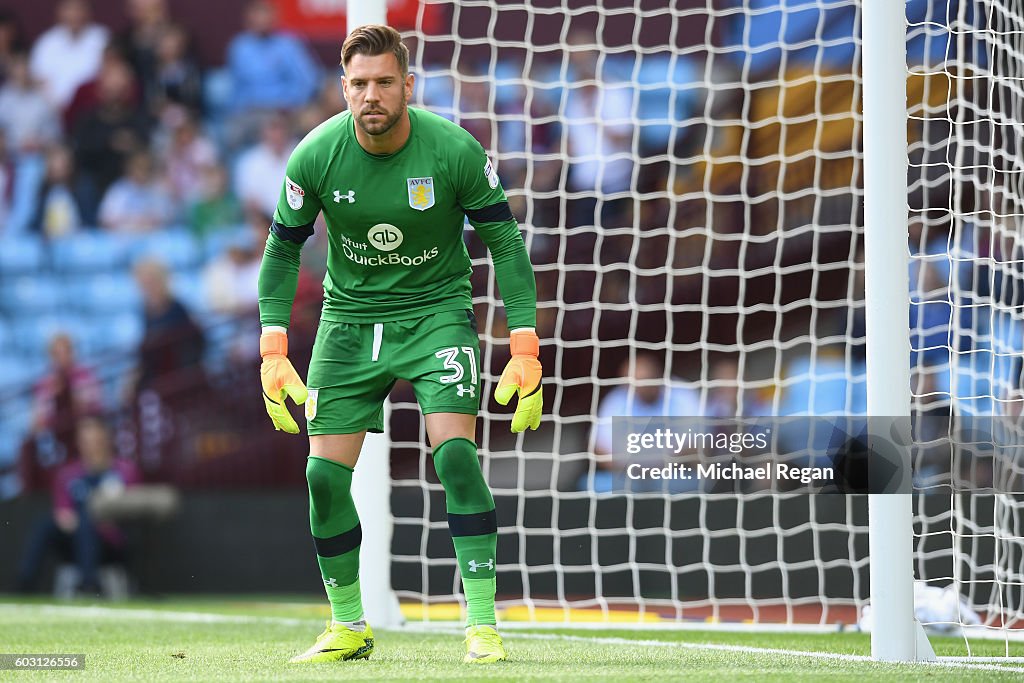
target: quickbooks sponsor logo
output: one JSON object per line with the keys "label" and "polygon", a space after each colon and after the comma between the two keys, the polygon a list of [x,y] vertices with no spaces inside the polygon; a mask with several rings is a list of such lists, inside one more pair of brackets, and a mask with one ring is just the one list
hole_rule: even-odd
{"label": "quickbooks sponsor logo", "polygon": [[368,240],[373,246],[382,251],[389,252],[393,251],[403,243],[404,236],[401,230],[396,226],[389,224],[381,223],[370,228],[368,232]]}
{"label": "quickbooks sponsor logo", "polygon": [[438,255],[438,247],[433,247],[429,251],[423,250],[421,255],[411,257],[393,253],[369,256],[355,252],[348,244],[342,244],[343,250],[346,257],[358,264],[368,266],[400,265],[410,267],[419,266]]}

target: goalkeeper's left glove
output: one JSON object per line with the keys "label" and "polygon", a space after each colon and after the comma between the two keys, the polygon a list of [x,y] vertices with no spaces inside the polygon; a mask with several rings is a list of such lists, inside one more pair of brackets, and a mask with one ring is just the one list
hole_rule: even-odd
{"label": "goalkeeper's left glove", "polygon": [[538,359],[539,351],[539,339],[533,329],[522,329],[511,332],[510,341],[512,357],[504,369],[494,393],[495,399],[502,405],[507,405],[513,396],[518,393],[518,400],[511,427],[513,433],[523,432],[526,428],[537,429],[540,425],[543,403],[541,382],[542,368]]}
{"label": "goalkeeper's left glove", "polygon": [[287,334],[282,328],[265,330],[260,337],[260,352],[263,359],[260,372],[266,409],[276,429],[295,434],[299,433],[299,428],[285,405],[285,397],[289,395],[296,404],[302,404],[307,400],[308,392],[303,382],[287,357]]}

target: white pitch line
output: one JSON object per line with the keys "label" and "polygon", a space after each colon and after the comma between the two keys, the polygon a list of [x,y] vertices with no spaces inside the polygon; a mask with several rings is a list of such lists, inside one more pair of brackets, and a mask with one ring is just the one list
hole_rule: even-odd
{"label": "white pitch line", "polygon": [[[212,613],[177,611],[166,611],[138,608],[117,608],[98,606],[70,606],[15,604],[0,604],[0,611],[51,614],[67,617],[94,618],[98,617],[143,619],[187,623],[269,623],[292,626],[307,626],[320,620],[312,618],[305,619],[269,616],[228,615]],[[873,664],[881,663],[865,655],[794,650],[710,643],[694,643],[658,640],[637,640],[617,637],[579,636],[560,634],[533,633],[520,631],[515,634],[515,639],[556,640],[604,645],[643,647],[656,647],[795,657]],[[917,662],[910,665],[944,668],[1024,673],[1024,667],[1001,666],[994,664],[963,661],[964,658],[942,658],[934,662]],[[436,624],[410,623],[401,630],[459,635],[465,634],[462,628],[438,628]],[[1021,663],[1024,658],[1006,658],[1007,663]],[[986,658],[987,663],[995,658]]]}
{"label": "white pitch line", "polygon": [[[751,654],[774,655],[877,664],[882,664],[869,656],[838,653],[819,652],[708,643],[693,643],[658,640],[636,640],[627,638],[534,633],[516,631],[515,639],[559,640],[621,646],[662,647],[692,650],[707,650]],[[909,664],[945,668],[999,671],[1024,673],[1024,667],[999,666],[994,664],[965,662],[960,658],[942,658],[933,662],[917,662]],[[421,628],[418,624],[409,624],[405,629],[426,632],[439,632],[438,629]],[[463,629],[444,629],[444,633],[463,634]],[[1008,663],[1024,663],[1024,658],[1006,658]],[[986,660],[993,661],[993,657]]]}

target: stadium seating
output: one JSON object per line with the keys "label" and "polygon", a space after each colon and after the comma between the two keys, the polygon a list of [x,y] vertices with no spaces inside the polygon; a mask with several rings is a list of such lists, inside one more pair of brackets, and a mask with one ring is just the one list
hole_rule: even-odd
{"label": "stadium seating", "polygon": [[182,227],[147,235],[119,235],[91,229],[48,242],[32,233],[8,240],[0,254],[0,347],[10,351],[0,355],[0,372],[15,395],[26,397],[13,403],[18,407],[0,428],[18,438],[0,439],[0,471],[14,463],[20,438],[29,427],[32,387],[46,371],[49,362],[47,350],[54,335],[61,332],[71,335],[80,363],[98,370],[111,409],[120,398],[124,376],[135,363],[136,353],[143,336],[142,297],[131,268],[139,259],[156,259],[170,269],[172,290],[199,322],[213,326],[208,336],[208,362],[226,359],[228,346],[232,341],[235,325],[205,314],[202,268],[246,234],[247,228],[226,230],[199,241]]}
{"label": "stadium seating", "polygon": [[59,280],[46,272],[41,272],[34,274],[24,274],[17,276],[4,284],[0,295],[12,314],[33,316],[34,314],[55,311],[63,302],[63,288]]}
{"label": "stadium seating", "polygon": [[90,275],[78,274],[64,278],[63,284],[66,294],[66,303],[68,307],[86,313],[102,314],[107,313],[130,313],[137,317],[142,304],[141,297],[133,276],[124,268]]}
{"label": "stadium seating", "polygon": [[202,257],[203,261],[209,262],[216,258],[220,257],[228,248],[239,243],[251,234],[250,228],[244,225],[228,228],[214,232],[205,236],[201,243],[203,252]]}
{"label": "stadium seating", "polygon": [[15,239],[5,240],[4,248],[0,250],[0,273],[7,275],[13,274],[32,273],[44,266],[45,251],[42,239],[34,235],[22,235]]}
{"label": "stadium seating", "polygon": [[129,241],[126,237],[98,231],[87,231],[54,241],[51,248],[54,269],[58,272],[67,273],[94,273],[126,267],[129,261]]}
{"label": "stadium seating", "polygon": [[167,267],[174,271],[198,266],[201,259],[201,250],[189,233],[183,228],[174,228],[144,236],[132,241],[130,249],[130,254],[133,261],[152,258],[160,261]]}

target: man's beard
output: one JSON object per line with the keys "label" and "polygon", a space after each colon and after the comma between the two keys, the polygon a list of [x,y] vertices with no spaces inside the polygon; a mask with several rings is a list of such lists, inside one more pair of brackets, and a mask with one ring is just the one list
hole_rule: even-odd
{"label": "man's beard", "polygon": [[362,130],[369,135],[376,136],[387,133],[398,121],[406,109],[406,102],[404,98],[395,112],[387,116],[383,109],[370,110],[374,112],[384,115],[384,119],[376,122],[369,122],[364,118],[368,115],[364,113],[356,117],[356,120]]}

